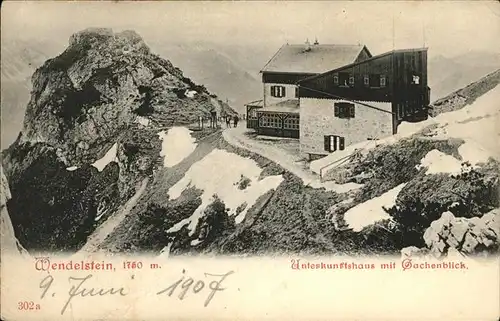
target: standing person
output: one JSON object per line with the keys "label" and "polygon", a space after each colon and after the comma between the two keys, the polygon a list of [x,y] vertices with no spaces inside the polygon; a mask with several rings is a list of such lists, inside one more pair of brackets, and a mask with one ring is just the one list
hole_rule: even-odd
{"label": "standing person", "polygon": [[236,129],[239,119],[237,115],[235,115],[233,119],[234,123],[234,126]]}
{"label": "standing person", "polygon": [[230,124],[231,120],[231,118],[228,114],[228,116],[226,116],[226,127],[229,128],[231,127],[231,122]]}
{"label": "standing person", "polygon": [[217,128],[217,115],[216,111],[211,111],[211,128]]}

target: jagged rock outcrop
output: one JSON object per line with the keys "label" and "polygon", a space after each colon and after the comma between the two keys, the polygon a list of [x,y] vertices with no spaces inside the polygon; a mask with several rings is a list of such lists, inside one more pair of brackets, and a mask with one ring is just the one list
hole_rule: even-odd
{"label": "jagged rock outcrop", "polygon": [[457,252],[466,255],[486,255],[498,253],[500,242],[500,209],[495,209],[479,217],[466,218],[460,217],[456,217],[450,212],[444,212],[440,218],[432,222],[430,226],[425,232],[423,237],[427,248],[410,247],[402,250],[403,255],[419,256],[426,255],[431,255],[438,258],[448,255],[452,252]]}
{"label": "jagged rock outcrop", "polygon": [[[199,115],[208,117],[215,108],[213,101],[217,97],[208,93],[204,86],[196,85],[168,61],[152,53],[141,37],[133,31],[114,32],[110,29],[87,29],[73,35],[66,50],[58,56],[48,60],[32,76],[33,91],[27,107],[22,131],[15,143],[2,153],[2,163],[14,197],[7,202],[12,223],[20,242],[29,250],[72,251],[81,247],[90,233],[104,220],[134,194],[143,179],[152,176],[161,163],[160,155],[161,141],[157,134],[161,128],[197,122]],[[92,165],[107,157],[102,169]]]}

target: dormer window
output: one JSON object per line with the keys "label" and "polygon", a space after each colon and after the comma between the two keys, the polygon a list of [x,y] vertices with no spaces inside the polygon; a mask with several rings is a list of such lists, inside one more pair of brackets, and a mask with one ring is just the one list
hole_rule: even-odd
{"label": "dormer window", "polygon": [[380,78],[380,87],[385,87],[386,85],[386,79],[385,75],[381,75]]}

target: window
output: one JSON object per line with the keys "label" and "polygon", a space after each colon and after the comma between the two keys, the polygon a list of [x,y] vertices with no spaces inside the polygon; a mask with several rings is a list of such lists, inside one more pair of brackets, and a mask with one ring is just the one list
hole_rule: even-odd
{"label": "window", "polygon": [[339,74],[339,85],[342,86],[349,86],[349,78],[350,78],[348,73],[344,73],[342,72],[340,73]]}
{"label": "window", "polygon": [[412,78],[412,84],[414,84],[418,85],[420,82],[420,77],[417,75],[413,75]]}
{"label": "window", "polygon": [[271,86],[271,96],[281,98],[286,96],[286,90],[284,86]]}
{"label": "window", "polygon": [[385,87],[386,85],[386,79],[385,75],[381,75],[380,78],[380,87]]}
{"label": "window", "polygon": [[295,98],[298,98],[299,96],[299,88],[297,85],[295,88]]}
{"label": "window", "polygon": [[354,118],[355,116],[355,105],[352,103],[343,102],[339,102],[334,104],[334,115],[335,117],[344,118]]}
{"label": "window", "polygon": [[325,151],[329,152],[333,152],[337,150],[344,150],[345,148],[345,138],[340,136],[334,135],[328,135],[324,136],[324,147]]}
{"label": "window", "polygon": [[339,78],[338,74],[334,74],[333,78],[334,84],[335,85],[339,85]]}
{"label": "window", "polygon": [[297,115],[290,115],[292,116],[288,116],[284,121],[284,129],[297,130],[299,129],[299,116]]}
{"label": "window", "polygon": [[350,86],[354,86],[355,81],[354,76],[350,76],[349,79],[349,84]]}
{"label": "window", "polygon": [[370,82],[369,76],[368,75],[364,75],[364,84],[365,86],[369,86]]}
{"label": "window", "polygon": [[282,126],[281,118],[278,114],[266,113],[262,113],[260,118],[259,121],[259,127],[276,128],[281,128]]}

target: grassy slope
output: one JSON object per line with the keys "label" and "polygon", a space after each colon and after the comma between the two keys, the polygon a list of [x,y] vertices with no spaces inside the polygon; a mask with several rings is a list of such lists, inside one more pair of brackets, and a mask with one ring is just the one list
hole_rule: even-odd
{"label": "grassy slope", "polygon": [[[206,137],[200,137],[196,150],[188,157],[175,167],[160,169],[145,195],[119,228],[105,241],[104,248],[113,251],[128,251],[135,252],[150,251],[158,253],[165,246],[172,241],[171,253],[176,254],[196,253],[241,254],[298,253],[320,254],[329,253],[347,253],[368,254],[394,252],[398,251],[394,241],[377,229],[358,233],[336,230],[331,220],[331,206],[347,198],[345,194],[341,195],[321,189],[306,188],[299,179],[272,162],[256,154],[231,146],[224,141],[218,132]],[[262,176],[284,174],[284,182],[274,191],[270,191],[258,199],[248,212],[244,221],[237,226],[227,223],[228,228],[209,241],[194,247],[189,246],[189,241],[195,238],[187,236],[187,230],[182,230],[175,236],[166,232],[173,225],[183,219],[189,217],[201,203],[201,191],[191,187],[182,193],[181,197],[169,202],[167,194],[169,188],[179,181],[192,164],[200,160],[215,148],[223,149],[254,160],[263,169]],[[222,218],[227,221],[231,219]]]}

